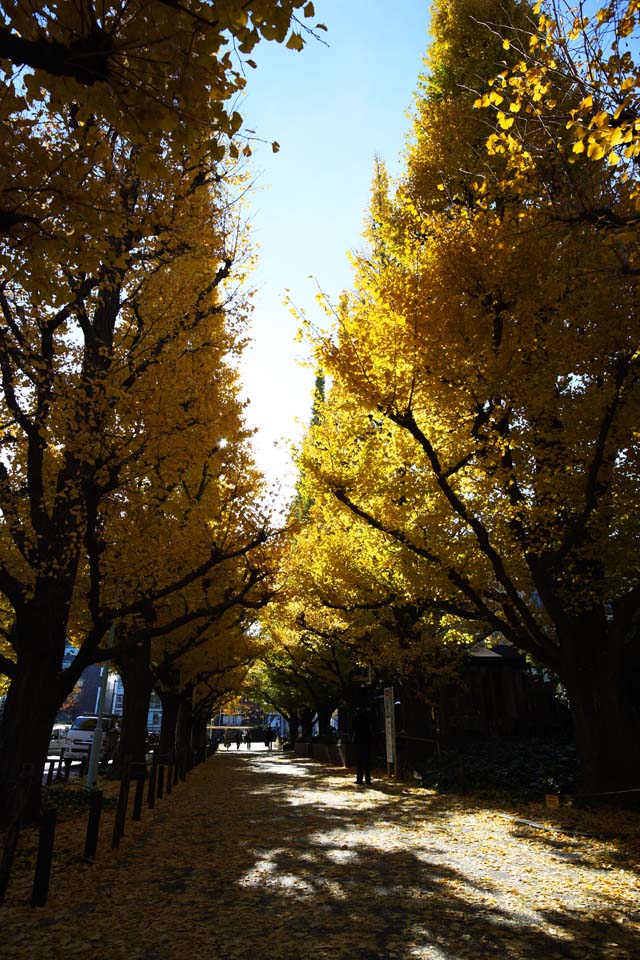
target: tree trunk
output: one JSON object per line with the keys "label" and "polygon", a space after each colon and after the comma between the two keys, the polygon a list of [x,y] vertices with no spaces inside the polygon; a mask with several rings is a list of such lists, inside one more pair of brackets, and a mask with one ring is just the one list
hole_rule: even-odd
{"label": "tree trunk", "polygon": [[627,681],[623,644],[615,640],[600,617],[583,618],[574,625],[571,635],[561,637],[561,669],[559,673],[570,701],[578,755],[578,795],[588,802],[640,802],[640,719],[638,704],[633,703]]}
{"label": "tree trunk", "polygon": [[162,704],[162,712],[159,751],[159,755],[169,755],[174,756],[176,744],[176,732],[178,715],[181,699],[181,695],[173,691],[165,691],[159,688],[157,692]]}
{"label": "tree trunk", "polygon": [[293,743],[298,738],[300,730],[300,721],[299,716],[295,713],[291,713],[286,718],[289,731],[289,738]]}
{"label": "tree trunk", "polygon": [[117,660],[124,689],[122,726],[116,764],[116,770],[122,771],[126,760],[141,764],[146,762],[147,724],[150,698],[153,686],[153,678],[150,668],[150,643],[146,639],[142,644],[119,653]]}
{"label": "tree trunk", "polygon": [[302,739],[306,739],[311,737],[312,733],[313,722],[316,716],[315,712],[311,708],[305,707],[301,710],[300,720],[302,729],[301,732]]}
{"label": "tree trunk", "polygon": [[330,734],[332,730],[330,721],[336,705],[332,703],[330,704],[324,704],[317,707],[317,711],[318,731],[319,735],[326,735]]}
{"label": "tree trunk", "polygon": [[69,692],[60,677],[66,638],[66,604],[58,597],[50,597],[49,601],[33,602],[14,627],[19,636],[18,646],[19,652],[16,670],[7,695],[0,732],[0,824],[7,824],[15,814],[14,803],[18,783],[28,781],[28,787],[24,795],[23,822],[31,822],[39,816],[41,801],[41,785],[51,732],[58,710]]}
{"label": "tree trunk", "polygon": [[192,703],[193,695],[193,689],[190,687],[181,694],[176,730],[176,755],[184,757],[185,761],[188,760],[191,754],[191,740],[193,720],[193,707]]}
{"label": "tree trunk", "polygon": [[207,745],[207,726],[210,714],[208,710],[201,710],[195,712],[193,716],[191,735],[191,746],[192,750],[200,755],[202,751],[206,749]]}

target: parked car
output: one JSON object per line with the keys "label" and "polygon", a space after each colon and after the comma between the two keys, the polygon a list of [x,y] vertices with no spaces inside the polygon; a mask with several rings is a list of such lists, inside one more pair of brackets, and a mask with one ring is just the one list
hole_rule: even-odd
{"label": "parked car", "polygon": [[[94,733],[99,719],[96,715],[79,715],[73,722],[64,739],[65,757],[76,759],[81,759],[89,756]],[[100,759],[104,757],[107,741],[106,734],[119,726],[120,717],[115,715],[103,715],[102,720],[103,737],[101,746]]]}
{"label": "parked car", "polygon": [[65,747],[65,737],[70,725],[68,724],[55,724],[51,730],[48,752],[48,756],[52,756],[59,755]]}

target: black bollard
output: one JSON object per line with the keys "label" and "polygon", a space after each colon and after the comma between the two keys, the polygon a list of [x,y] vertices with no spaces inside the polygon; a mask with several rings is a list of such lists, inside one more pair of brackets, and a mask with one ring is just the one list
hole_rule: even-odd
{"label": "black bollard", "polygon": [[165,767],[163,763],[160,763],[158,769],[157,794],[158,799],[162,799],[164,790],[164,781]]}
{"label": "black bollard", "polygon": [[0,906],[4,903],[6,892],[8,885],[16,849],[20,833],[21,825],[20,817],[16,817],[12,822],[7,833],[4,847],[0,863]]}
{"label": "black bollard", "polygon": [[13,796],[11,820],[7,832],[0,862],[0,906],[4,903],[21,829],[23,811],[30,784],[34,776],[33,765],[23,765],[18,781],[13,783]]}
{"label": "black bollard", "polygon": [[135,790],[132,817],[132,821],[140,821],[141,817],[145,782],[147,776],[146,765],[135,766],[136,768],[133,775],[136,783]]}
{"label": "black bollard", "polygon": [[155,804],[156,792],[157,786],[158,760],[157,751],[154,751],[149,779],[147,799],[148,807],[153,810]]}
{"label": "black bollard", "polygon": [[31,900],[31,907],[45,906],[47,900],[49,887],[54,843],[57,813],[56,808],[50,807],[42,812],[39,825],[39,838],[36,865]]}
{"label": "black bollard", "polygon": [[121,780],[117,806],[112,835],[112,849],[119,849],[120,840],[124,834],[130,782],[130,767],[127,762]]}
{"label": "black bollard", "polygon": [[171,794],[174,780],[174,762],[173,758],[170,758],[168,763],[167,770],[166,791],[167,795]]}
{"label": "black bollard", "polygon": [[94,861],[96,857],[98,839],[103,797],[103,792],[98,790],[93,790],[90,796],[90,806],[84,852],[84,859],[88,861]]}

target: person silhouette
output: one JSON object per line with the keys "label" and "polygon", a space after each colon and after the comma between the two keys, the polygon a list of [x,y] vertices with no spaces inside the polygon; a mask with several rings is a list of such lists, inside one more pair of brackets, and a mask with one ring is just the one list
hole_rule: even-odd
{"label": "person silhouette", "polygon": [[355,709],[352,721],[353,742],[356,750],[356,761],[357,777],[356,781],[357,785],[371,784],[371,747],[373,736],[373,729],[370,714],[364,707],[360,706]]}

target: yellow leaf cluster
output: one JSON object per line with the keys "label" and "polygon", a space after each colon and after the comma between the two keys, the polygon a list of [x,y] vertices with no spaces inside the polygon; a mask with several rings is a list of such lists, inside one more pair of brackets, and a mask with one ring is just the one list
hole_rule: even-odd
{"label": "yellow leaf cluster", "polygon": [[[640,99],[640,73],[633,56],[634,42],[640,35],[640,18],[635,0],[612,0],[597,11],[595,17],[577,16],[567,3],[554,5],[553,15],[534,8],[538,15],[536,29],[530,36],[528,46],[518,40],[519,59],[495,76],[488,90],[475,100],[475,107],[484,110],[500,107],[495,113],[496,134],[491,137],[492,150],[507,155],[506,182],[520,193],[527,193],[527,179],[531,185],[544,175],[549,153],[560,150],[570,164],[579,163],[580,156],[615,168],[618,190],[633,213],[637,213],[640,197],[631,175],[632,165],[640,150],[640,119],[637,112]],[[514,151],[503,132],[513,128],[509,112],[519,114],[528,126],[516,127],[518,140],[528,140],[527,159],[523,165],[523,151]],[[537,125],[538,137],[532,138],[532,124]]]}

